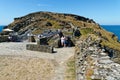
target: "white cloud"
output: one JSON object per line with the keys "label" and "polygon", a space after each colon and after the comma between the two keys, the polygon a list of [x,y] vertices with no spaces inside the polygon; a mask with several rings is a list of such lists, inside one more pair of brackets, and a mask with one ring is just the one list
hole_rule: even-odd
{"label": "white cloud", "polygon": [[42,4],[37,4],[37,6],[42,7],[48,6],[50,5]]}

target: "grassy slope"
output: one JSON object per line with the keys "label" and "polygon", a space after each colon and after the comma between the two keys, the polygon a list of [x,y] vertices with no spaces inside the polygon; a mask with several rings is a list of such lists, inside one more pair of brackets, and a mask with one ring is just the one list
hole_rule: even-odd
{"label": "grassy slope", "polygon": [[[28,20],[26,19],[30,19],[29,21],[34,17],[35,20],[28,25],[26,26],[22,26],[24,27],[19,30],[21,31],[27,29],[35,28],[33,29],[36,29],[32,32],[35,34],[38,34],[45,30],[50,29],[59,29],[63,28],[66,29],[66,27],[72,27],[68,24],[71,23],[76,27],[79,27],[83,36],[86,36],[88,34],[95,34],[97,36],[95,32],[100,32],[101,34],[102,39],[102,43],[100,43],[104,46],[107,46],[111,48],[113,48],[119,50],[120,50],[120,45],[118,41],[117,43],[117,39],[116,37],[112,38],[112,34],[111,33],[104,30],[100,28],[101,27],[93,22],[89,22],[89,20],[83,20],[85,19],[81,17],[80,19],[76,19],[75,16],[76,15],[72,15],[68,14],[70,15],[56,13],[46,12],[42,12],[40,13],[34,13],[24,16],[21,18],[16,20],[8,26],[10,27],[10,28],[16,25],[17,24],[21,24],[26,21]],[[52,24],[52,26],[46,26],[47,21],[48,22]],[[69,33],[65,33],[68,34],[72,34],[71,32],[67,32]]]}
{"label": "grassy slope", "polygon": [[[108,46],[110,48],[114,48],[112,49],[119,50],[120,52],[120,43],[118,41],[117,36],[112,37],[113,35],[113,33],[111,33],[101,28],[100,28],[93,26],[94,27],[91,27],[87,28],[89,27],[85,28],[81,28],[80,30],[82,34],[83,37],[84,35],[84,37],[90,34],[92,34],[97,37],[101,37],[102,41],[101,44],[104,46]],[[96,32],[100,32],[101,34],[101,36],[96,35],[95,31]]]}
{"label": "grassy slope", "polygon": [[75,59],[76,58],[72,57],[71,58],[70,57],[68,61],[67,59],[66,66],[65,79],[66,80],[76,80],[75,69]]}

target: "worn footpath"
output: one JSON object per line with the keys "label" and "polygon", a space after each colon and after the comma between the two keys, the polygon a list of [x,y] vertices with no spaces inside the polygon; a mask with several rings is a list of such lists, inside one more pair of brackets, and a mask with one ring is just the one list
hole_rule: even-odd
{"label": "worn footpath", "polygon": [[[18,57],[22,59],[26,58],[37,59],[35,58],[39,59],[43,59],[52,60],[53,62],[53,59],[56,63],[55,67],[54,68],[54,73],[51,78],[50,80],[64,80],[65,68],[65,61],[69,59],[70,57],[74,55],[74,47],[58,48],[60,49],[56,48],[54,49],[55,53],[47,53],[34,51],[26,50],[26,44],[28,44],[28,42],[21,42],[17,43],[13,42],[6,43],[6,42],[4,43],[0,43],[0,56],[3,57],[1,56],[7,57],[11,57],[15,58],[13,57]],[[37,44],[35,43],[30,43],[33,44]]]}

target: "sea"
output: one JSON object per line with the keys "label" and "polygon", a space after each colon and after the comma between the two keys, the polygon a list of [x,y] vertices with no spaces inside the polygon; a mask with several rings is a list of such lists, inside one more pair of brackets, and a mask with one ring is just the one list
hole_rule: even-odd
{"label": "sea", "polygon": [[0,25],[0,32],[3,30],[4,26],[2,25]]}
{"label": "sea", "polygon": [[102,28],[108,31],[114,33],[117,37],[118,35],[118,39],[120,42],[120,25],[101,25]]}
{"label": "sea", "polygon": [[[101,25],[102,28],[108,31],[114,33],[117,37],[118,35],[118,39],[120,42],[120,25]],[[4,27],[4,26],[1,25],[0,28],[0,33]]]}

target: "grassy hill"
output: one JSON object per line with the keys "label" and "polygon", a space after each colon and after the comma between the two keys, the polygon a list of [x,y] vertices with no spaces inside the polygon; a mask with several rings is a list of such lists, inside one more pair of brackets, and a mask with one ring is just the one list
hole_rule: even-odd
{"label": "grassy hill", "polygon": [[92,19],[86,18],[85,17],[72,14],[57,13],[49,12],[41,12],[43,11],[39,12],[31,13],[29,14],[21,17],[15,18],[14,17],[14,22],[13,22],[7,26],[6,27],[10,28],[19,33],[20,35],[25,33],[26,31],[31,30],[33,34],[39,34],[43,32],[45,30],[51,29],[52,30],[63,29],[64,33],[64,34],[69,35],[67,34],[72,35],[72,28],[78,27],[79,28],[82,35],[82,37],[86,37],[86,36],[91,34],[102,39],[101,44],[104,46],[108,46],[108,47],[119,51],[120,49],[120,45],[117,38],[114,34],[107,31],[101,28],[99,24],[98,24],[94,21]]}

